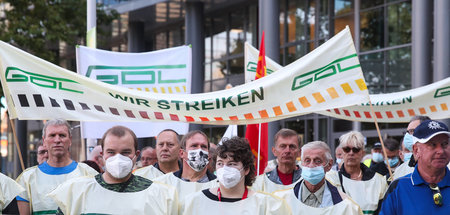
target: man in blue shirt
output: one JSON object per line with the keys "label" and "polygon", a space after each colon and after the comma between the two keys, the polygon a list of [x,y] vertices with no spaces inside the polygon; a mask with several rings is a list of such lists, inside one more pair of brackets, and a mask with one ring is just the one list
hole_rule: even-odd
{"label": "man in blue shirt", "polygon": [[417,160],[417,164],[413,172],[394,181],[390,186],[384,198],[380,214],[441,214],[450,214],[450,174],[449,170],[446,166],[450,160],[450,150],[449,143],[450,133],[447,126],[443,123],[436,121],[428,120],[421,123],[414,131],[414,142],[416,143],[413,147],[414,156]]}

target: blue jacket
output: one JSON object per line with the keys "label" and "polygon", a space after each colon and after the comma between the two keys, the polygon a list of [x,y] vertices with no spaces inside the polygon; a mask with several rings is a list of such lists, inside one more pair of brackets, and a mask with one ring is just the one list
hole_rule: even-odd
{"label": "blue jacket", "polygon": [[437,184],[443,198],[443,206],[436,206],[433,199],[433,192],[429,187],[429,183],[425,182],[419,173],[416,166],[413,173],[404,176],[392,182],[387,191],[384,198],[380,214],[392,215],[399,214],[405,214],[409,215],[418,214],[430,215],[439,214],[450,214],[450,173],[448,168],[446,168],[444,178]]}

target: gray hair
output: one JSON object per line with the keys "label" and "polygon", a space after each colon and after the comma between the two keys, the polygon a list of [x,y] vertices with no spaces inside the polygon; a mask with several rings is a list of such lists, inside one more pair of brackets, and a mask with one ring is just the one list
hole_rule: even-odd
{"label": "gray hair", "polygon": [[364,137],[360,132],[356,131],[351,131],[347,133],[341,136],[340,135],[339,142],[340,142],[339,146],[344,147],[348,145],[349,146],[356,147],[362,149],[364,149]]}
{"label": "gray hair", "polygon": [[431,120],[430,117],[422,115],[417,115],[413,116],[409,122],[415,121],[418,120],[421,122],[428,120]]}
{"label": "gray hair", "polygon": [[325,142],[319,141],[312,141],[314,142],[310,142],[304,145],[303,146],[301,152],[301,156],[303,159],[303,154],[305,150],[314,149],[322,149],[325,151],[325,155],[328,161],[332,160],[331,152],[330,148]]}
{"label": "gray hair", "polygon": [[70,125],[65,119],[57,118],[58,119],[53,119],[46,122],[42,130],[42,136],[45,137],[46,135],[46,130],[48,126],[66,126],[70,137],[72,136],[72,130]]}

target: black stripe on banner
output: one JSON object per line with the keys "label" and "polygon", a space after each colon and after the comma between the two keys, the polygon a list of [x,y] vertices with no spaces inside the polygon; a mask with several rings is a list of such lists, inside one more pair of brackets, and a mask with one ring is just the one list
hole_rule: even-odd
{"label": "black stripe on banner", "polygon": [[37,107],[44,107],[44,105],[42,97],[40,94],[33,94],[33,96],[35,103]]}
{"label": "black stripe on banner", "polygon": [[72,101],[70,100],[65,99],[63,100],[66,107],[66,109],[71,110],[75,110],[75,108]]}
{"label": "black stripe on banner", "polygon": [[52,107],[60,107],[60,106],[56,100],[50,97],[49,97]]}
{"label": "black stripe on banner", "polygon": [[29,104],[27,98],[25,94],[18,94],[19,101],[21,106],[24,107],[29,107]]}
{"label": "black stripe on banner", "polygon": [[104,112],[103,108],[102,107],[98,105],[94,105],[94,106],[97,111]]}
{"label": "black stripe on banner", "polygon": [[81,105],[83,111],[84,110],[90,110],[90,109],[86,103],[84,103],[80,102],[79,104]]}

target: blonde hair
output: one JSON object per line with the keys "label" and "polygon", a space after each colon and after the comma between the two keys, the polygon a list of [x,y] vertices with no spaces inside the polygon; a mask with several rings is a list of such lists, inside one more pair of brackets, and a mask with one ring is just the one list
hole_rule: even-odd
{"label": "blonde hair", "polygon": [[341,136],[340,135],[339,142],[340,142],[339,147],[351,146],[354,147],[362,149],[364,149],[364,140],[365,138],[360,132],[356,131],[351,131],[347,133]]}

